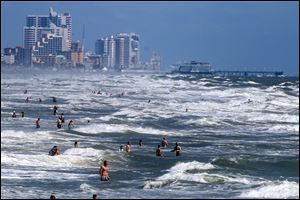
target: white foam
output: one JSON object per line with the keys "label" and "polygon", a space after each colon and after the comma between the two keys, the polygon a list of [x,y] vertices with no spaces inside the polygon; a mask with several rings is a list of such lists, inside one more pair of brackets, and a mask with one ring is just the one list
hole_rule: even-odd
{"label": "white foam", "polygon": [[290,198],[298,198],[299,200],[299,183],[286,181],[281,181],[283,182],[272,182],[262,186],[241,193],[240,197],[247,198],[285,198],[283,199]]}
{"label": "white foam", "polygon": [[294,133],[298,133],[299,135],[299,124],[297,125],[276,125],[269,128],[268,129],[269,132],[275,132],[282,131],[286,132],[286,131]]}
{"label": "white foam", "polygon": [[77,128],[73,129],[76,131],[83,132],[81,133],[95,134],[100,133],[119,132],[124,133],[128,131],[132,131],[144,134],[164,135],[182,135],[182,133],[178,133],[162,131],[157,129],[149,128],[138,127],[130,126],[123,124],[91,124],[93,125],[84,126]]}
{"label": "white foam", "polygon": [[187,171],[192,170],[207,170],[215,168],[212,164],[208,163],[201,163],[197,161],[191,161],[193,162],[182,163],[178,163],[174,166],[168,170],[169,172],[159,177],[154,181],[146,181],[144,187],[144,189],[158,188],[171,185],[175,182],[179,180],[183,180],[199,182],[206,182],[203,178],[193,174],[186,173]]}
{"label": "white foam", "polygon": [[213,165],[209,163],[203,163],[196,161],[191,161],[193,162],[189,162],[183,163],[185,162],[178,163],[167,171],[170,171],[172,173],[184,172],[190,170],[195,170],[193,169],[200,170],[207,170],[215,168],[214,165]]}
{"label": "white foam", "polygon": [[257,181],[247,178],[249,177],[238,176],[240,177],[232,176],[227,176],[223,175],[204,172],[191,173],[190,170],[194,170],[198,171],[214,169],[216,167],[210,163],[201,163],[196,161],[192,161],[194,162],[179,163],[174,166],[168,170],[169,172],[159,177],[153,181],[146,181],[144,185],[144,189],[160,188],[167,186],[171,186],[176,183],[177,184],[182,181],[186,181],[206,184],[209,183],[222,183],[229,182],[245,184],[261,183],[261,181]]}
{"label": "white foam", "polygon": [[80,189],[86,192],[90,192],[95,193],[99,192],[99,190],[96,190],[98,189],[86,183],[82,183],[81,185],[80,183]]}
{"label": "white foam", "polygon": [[191,119],[187,121],[184,122],[184,124],[195,124],[205,126],[211,126],[220,125],[220,123],[211,118],[210,119],[208,118],[200,118],[202,119],[197,119],[195,120]]}
{"label": "white foam", "polygon": [[48,141],[53,139],[58,137],[51,135],[51,132],[47,131],[26,132],[24,131],[5,130],[4,130],[2,131],[1,132],[1,142],[5,144],[16,143],[24,141],[32,141],[30,142],[39,141],[44,141],[42,140]]}
{"label": "white foam", "polygon": [[[1,159],[2,163],[11,165],[32,166],[42,166],[48,168],[72,167],[80,168],[89,167],[97,167],[102,154],[96,150],[92,150],[89,148],[90,150],[75,150],[71,149],[66,151],[67,153],[66,155],[62,154],[57,156],[50,156],[46,154],[44,155],[37,155],[15,154],[10,154],[2,153],[1,155]],[[80,152],[84,153],[82,154],[84,155],[80,155]]]}

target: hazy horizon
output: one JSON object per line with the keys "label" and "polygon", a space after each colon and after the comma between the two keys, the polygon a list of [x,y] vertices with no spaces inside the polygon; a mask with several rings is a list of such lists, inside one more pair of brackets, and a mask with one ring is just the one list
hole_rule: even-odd
{"label": "hazy horizon", "polygon": [[153,51],[160,53],[162,57],[162,64],[164,68],[181,60],[196,60],[211,63],[213,67],[219,68],[234,69],[238,67],[242,70],[258,70],[260,66],[266,69],[282,70],[288,75],[298,75],[299,69],[299,2],[294,2],[52,2],[1,2],[1,52],[6,47],[23,46],[23,28],[26,24],[26,15],[35,15],[48,14],[50,5],[59,13],[70,12],[72,18],[73,40],[82,39],[82,27],[85,23],[85,36],[84,45],[86,50],[94,52],[94,44],[96,40],[107,35],[123,32],[134,32],[140,35],[140,47],[141,61],[148,61]]}

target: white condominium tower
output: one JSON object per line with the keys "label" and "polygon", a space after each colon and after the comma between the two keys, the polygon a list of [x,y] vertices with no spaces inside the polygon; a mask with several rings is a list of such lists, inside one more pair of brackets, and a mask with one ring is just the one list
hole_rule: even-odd
{"label": "white condominium tower", "polygon": [[72,34],[72,19],[70,13],[58,14],[50,7],[50,10],[49,15],[28,15],[26,19],[26,27],[24,27],[23,31],[24,43],[24,47],[27,49],[31,48],[35,45],[37,41],[41,41],[40,40],[44,34],[51,33],[58,36],[62,36],[63,40],[62,47],[63,50],[69,50],[71,46]]}

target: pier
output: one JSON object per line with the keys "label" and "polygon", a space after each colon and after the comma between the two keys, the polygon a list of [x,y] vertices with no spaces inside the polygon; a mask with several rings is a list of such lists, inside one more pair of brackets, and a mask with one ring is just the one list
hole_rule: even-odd
{"label": "pier", "polygon": [[227,76],[275,76],[275,77],[283,75],[283,71],[228,71],[223,70],[219,71],[212,71],[213,76],[214,75]]}

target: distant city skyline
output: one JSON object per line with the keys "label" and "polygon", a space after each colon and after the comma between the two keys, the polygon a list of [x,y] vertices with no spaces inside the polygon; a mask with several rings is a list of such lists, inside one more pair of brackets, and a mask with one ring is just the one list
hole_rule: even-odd
{"label": "distant city skyline", "polygon": [[123,32],[134,32],[140,35],[141,61],[148,61],[153,51],[161,54],[162,62],[164,68],[180,60],[194,60],[208,62],[217,67],[227,66],[232,67],[253,67],[248,70],[255,70],[259,67],[274,67],[282,70],[289,75],[299,75],[299,2],[293,2],[53,2],[49,2],[1,2],[1,52],[6,47],[23,46],[23,27],[27,25],[25,20],[27,15],[42,15],[49,12],[49,6],[62,13],[68,11],[73,17],[73,33],[72,40],[82,40],[82,28],[85,23],[85,35],[84,44],[85,50],[94,51],[95,41],[107,35]]}

